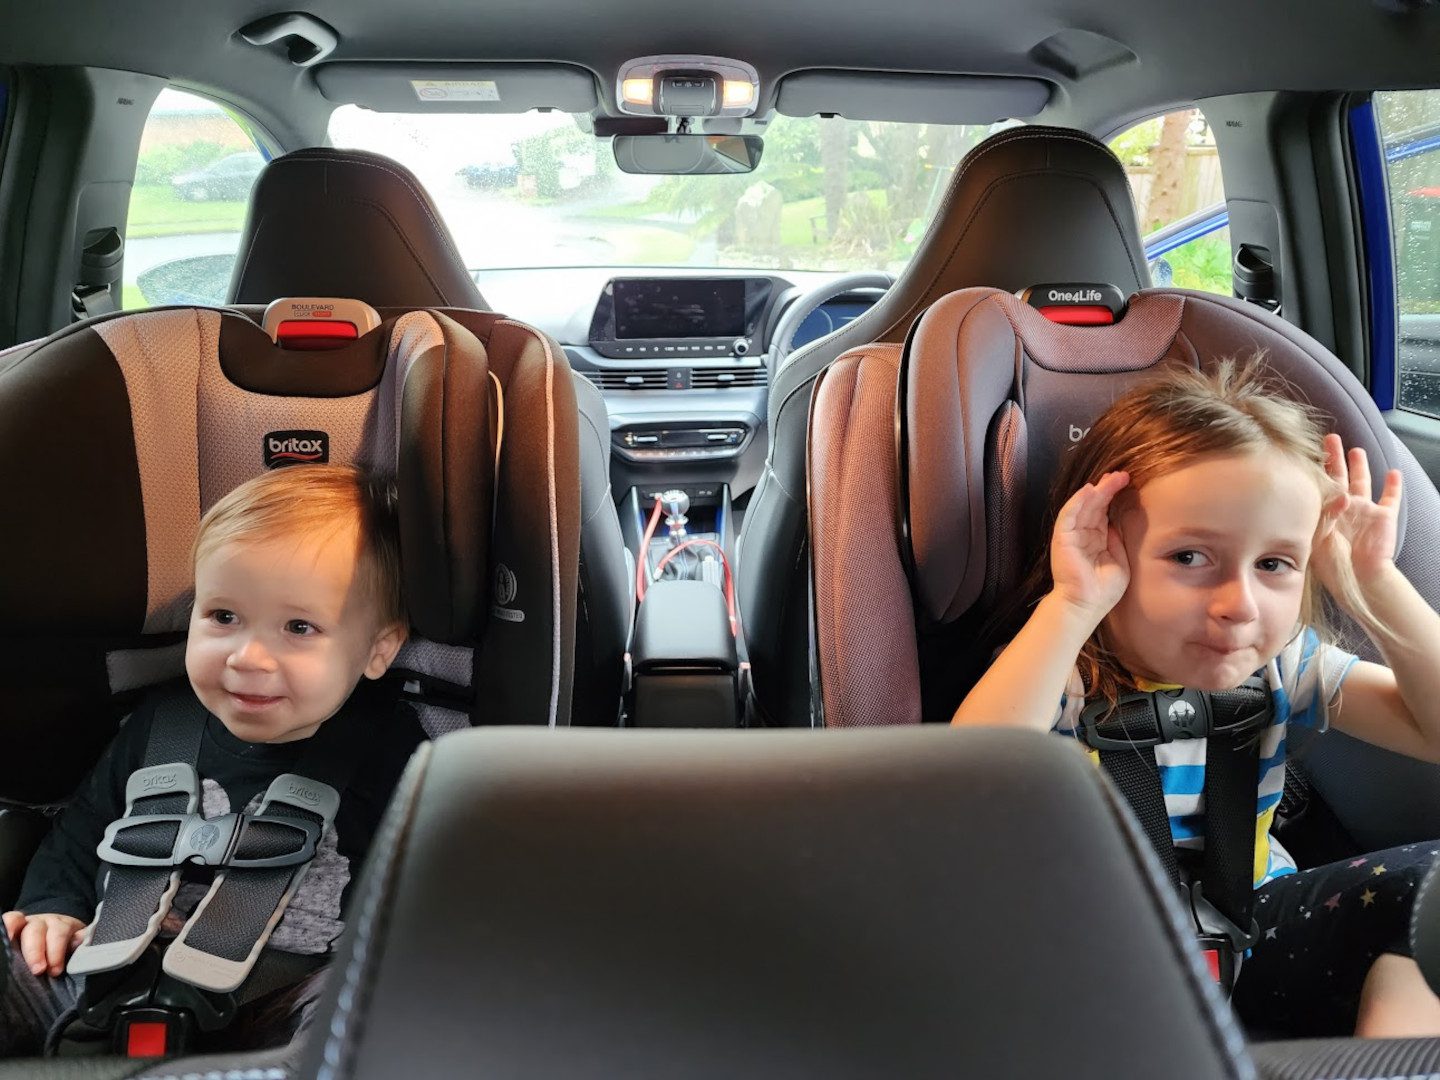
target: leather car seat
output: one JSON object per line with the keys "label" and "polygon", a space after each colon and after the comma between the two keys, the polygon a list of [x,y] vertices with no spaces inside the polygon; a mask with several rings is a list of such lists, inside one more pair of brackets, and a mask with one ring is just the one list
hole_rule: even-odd
{"label": "leather car seat", "polygon": [[965,156],[912,260],[876,304],[845,327],[789,355],[772,377],[767,420],[770,444],[765,468],[748,508],[737,547],[737,594],[757,702],[768,723],[807,723],[811,682],[808,664],[805,451],[811,391],[817,377],[848,349],[875,344],[898,347],[919,315],[941,297],[959,288],[984,285],[1012,290],[1047,281],[1106,281],[1128,294],[1151,284],[1123,166],[1105,145],[1082,131],[1035,126],[1007,129],[981,142]]}
{"label": "leather car seat", "polygon": [[1178,906],[1140,839],[1125,829],[1110,788],[1074,747],[1024,732],[939,730],[751,733],[571,731],[561,740],[535,732],[479,730],[452,736],[420,755],[395,800],[357,903],[368,915],[346,929],[300,1074],[347,1080],[468,1075],[719,1078],[1013,1076],[1234,1078],[1253,1076],[1237,1029],[1182,942]]}

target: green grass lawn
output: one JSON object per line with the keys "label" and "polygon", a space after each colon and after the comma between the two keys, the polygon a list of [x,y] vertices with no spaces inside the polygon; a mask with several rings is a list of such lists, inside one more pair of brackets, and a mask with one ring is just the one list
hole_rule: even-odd
{"label": "green grass lawn", "polygon": [[237,232],[242,228],[246,206],[245,200],[225,201],[187,202],[177,199],[169,185],[136,185],[133,190],[126,233],[128,239],[221,232]]}

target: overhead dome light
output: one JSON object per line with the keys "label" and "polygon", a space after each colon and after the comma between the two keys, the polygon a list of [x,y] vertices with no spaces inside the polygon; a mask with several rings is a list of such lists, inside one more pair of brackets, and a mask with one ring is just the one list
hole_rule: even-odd
{"label": "overhead dome light", "polygon": [[[625,104],[645,106],[652,106],[654,93],[654,81],[650,78],[627,78],[622,80],[621,94],[622,100]],[[727,99],[728,97],[728,83],[727,85]]]}
{"label": "overhead dome light", "polygon": [[746,62],[721,57],[672,54],[643,57],[624,62],[619,69],[615,86],[616,100],[621,112],[641,116],[713,117],[741,118],[752,115],[759,104],[759,77],[754,67]]}
{"label": "overhead dome light", "polygon": [[724,108],[750,107],[753,103],[755,95],[755,85],[748,81],[726,79],[724,83],[723,100]]}

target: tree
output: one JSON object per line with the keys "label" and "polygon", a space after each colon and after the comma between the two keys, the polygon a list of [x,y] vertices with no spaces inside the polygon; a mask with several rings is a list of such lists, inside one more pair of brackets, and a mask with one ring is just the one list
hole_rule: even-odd
{"label": "tree", "polygon": [[1190,125],[1194,117],[1194,109],[1166,114],[1161,130],[1159,143],[1154,152],[1152,182],[1142,222],[1142,231],[1146,232],[1179,219],[1184,212],[1184,186]]}
{"label": "tree", "polygon": [[823,172],[823,186],[826,220],[826,235],[833,238],[838,231],[848,189],[848,161],[851,142],[848,125],[836,118],[829,118],[820,120],[820,159]]}

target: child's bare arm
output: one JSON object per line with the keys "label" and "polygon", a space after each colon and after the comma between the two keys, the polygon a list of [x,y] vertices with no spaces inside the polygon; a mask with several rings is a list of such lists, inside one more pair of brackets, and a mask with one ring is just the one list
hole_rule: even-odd
{"label": "child's bare arm", "polygon": [[1050,727],[1081,648],[1123,594],[1130,578],[1128,564],[1118,534],[1108,519],[1111,502],[1129,481],[1125,473],[1110,473],[1073,495],[1058,515],[1050,549],[1054,589],[1042,599],[1021,631],[998,657],[958,709],[951,723],[958,725],[991,725],[1033,727],[1042,731]]}
{"label": "child's bare arm", "polygon": [[[1378,502],[1373,500],[1366,452],[1355,447],[1345,456],[1339,435],[1328,435],[1325,440],[1327,468],[1332,478],[1346,489],[1326,507],[1334,522],[1316,546],[1315,567],[1326,587],[1378,646],[1388,666],[1357,663],[1346,679],[1332,726],[1367,742],[1423,760],[1440,762],[1440,619],[1393,563],[1402,490],[1401,473],[1391,470]],[[1354,610],[1339,585],[1348,568],[1367,610]]]}
{"label": "child's bare arm", "polygon": [[1,916],[7,938],[20,946],[22,956],[33,974],[57,977],[63,972],[68,956],[80,944],[86,924],[81,920],[67,915],[39,913],[28,915],[20,911],[10,911]]}

